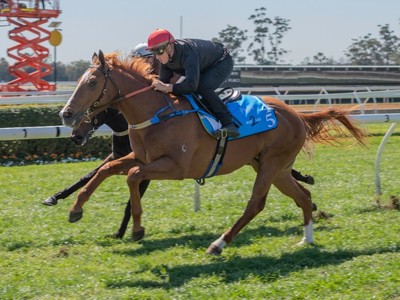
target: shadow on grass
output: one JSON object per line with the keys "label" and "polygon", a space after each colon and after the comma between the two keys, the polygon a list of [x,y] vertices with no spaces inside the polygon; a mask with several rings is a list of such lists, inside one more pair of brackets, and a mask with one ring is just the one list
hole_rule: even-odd
{"label": "shadow on grass", "polygon": [[[203,248],[204,250],[216,239],[221,235],[217,234],[206,233],[202,234],[184,234],[177,237],[157,239],[145,239],[139,243],[144,247],[126,250],[114,250],[113,253],[131,256],[147,255],[154,251],[164,250],[178,246],[183,246],[195,249]],[[260,226],[253,229],[246,229],[237,236],[229,247],[233,248],[251,244],[254,239],[266,237],[277,237],[298,235],[300,242],[303,232],[303,226],[295,226],[281,230],[274,227]],[[132,240],[126,240],[126,243],[132,243]]]}
{"label": "shadow on grass", "polygon": [[[195,249],[208,247],[210,243],[219,237],[222,232],[198,234],[192,234],[184,232],[175,237],[156,239],[148,238],[138,242],[144,247],[123,251],[113,251],[114,253],[126,255],[136,256],[144,254],[148,254],[155,251],[172,248],[181,245]],[[92,242],[103,247],[111,247],[116,244],[123,243],[134,243],[127,232],[124,240],[116,240],[111,238],[101,237],[96,238],[92,236],[88,239],[85,235],[64,237],[65,236],[38,244],[34,241],[30,240],[15,240],[12,238],[0,239],[0,243],[6,251],[15,251],[21,249],[38,248],[51,246],[80,245],[85,245]],[[298,235],[300,242],[303,232],[303,228],[300,224],[297,226],[293,226],[282,230],[275,227],[261,226],[251,229],[245,229],[235,238],[234,243],[229,247],[238,247],[250,244],[252,240],[262,237],[276,237]],[[320,226],[314,229],[317,231],[328,231],[329,227]],[[282,217],[282,220],[286,220],[286,217]]]}
{"label": "shadow on grass", "polygon": [[258,256],[249,258],[234,257],[228,260],[218,259],[220,258],[212,259],[209,263],[205,262],[193,265],[184,265],[173,267],[163,266],[151,270],[153,274],[159,278],[155,280],[111,280],[107,282],[107,287],[111,289],[120,288],[132,287],[169,289],[179,287],[191,280],[198,277],[211,276],[217,276],[221,277],[223,282],[228,283],[236,282],[245,279],[250,276],[260,277],[266,282],[272,282],[278,279],[307,268],[317,268],[332,265],[338,265],[355,258],[359,256],[366,256],[385,253],[400,252],[387,248],[383,248],[364,250],[359,251],[355,250],[340,250],[332,252],[328,252],[318,247],[304,247],[297,251],[290,253],[286,253],[279,257]]}

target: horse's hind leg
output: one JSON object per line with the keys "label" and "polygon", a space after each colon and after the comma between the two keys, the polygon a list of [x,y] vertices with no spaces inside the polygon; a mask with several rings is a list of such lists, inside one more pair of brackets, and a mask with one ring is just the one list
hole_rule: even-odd
{"label": "horse's hind leg", "polygon": [[268,171],[263,171],[262,168],[259,168],[254,186],[250,200],[249,200],[244,212],[242,215],[231,228],[226,231],[220,238],[213,242],[207,250],[207,253],[212,254],[221,254],[222,250],[228,243],[232,242],[233,238],[260,212],[264,209],[267,195],[271,186],[274,177],[277,171],[273,168],[272,164],[268,166]]}
{"label": "horse's hind leg", "polygon": [[295,201],[297,205],[301,208],[303,212],[304,228],[304,236],[300,244],[307,243],[314,243],[313,232],[312,214],[313,208],[313,204],[311,200],[311,193],[293,178],[289,171],[285,171],[275,178],[273,183],[282,193],[291,198]]}

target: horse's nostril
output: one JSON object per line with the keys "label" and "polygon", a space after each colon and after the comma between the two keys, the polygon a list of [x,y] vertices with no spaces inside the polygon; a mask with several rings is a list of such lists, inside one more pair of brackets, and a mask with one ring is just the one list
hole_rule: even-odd
{"label": "horse's nostril", "polygon": [[83,137],[79,135],[73,135],[72,134],[71,139],[76,145],[81,145],[83,141]]}
{"label": "horse's nostril", "polygon": [[68,111],[64,113],[64,117],[69,118],[73,115],[73,113]]}
{"label": "horse's nostril", "polygon": [[66,111],[62,111],[60,114],[61,117],[67,119],[67,118],[71,118],[73,114],[74,113],[68,110],[64,110]]}

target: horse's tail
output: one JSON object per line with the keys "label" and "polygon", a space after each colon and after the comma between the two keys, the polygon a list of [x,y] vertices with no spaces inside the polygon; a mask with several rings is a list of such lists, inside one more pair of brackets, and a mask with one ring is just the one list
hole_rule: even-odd
{"label": "horse's tail", "polygon": [[[340,136],[345,136],[345,129],[339,124],[342,124],[361,145],[365,146],[367,134],[365,130],[356,126],[350,118],[348,117],[349,111],[334,108],[324,111],[307,114],[299,113],[305,124],[307,133],[306,141],[312,141],[317,143],[340,144],[339,140]],[[332,135],[335,131],[336,135]]]}

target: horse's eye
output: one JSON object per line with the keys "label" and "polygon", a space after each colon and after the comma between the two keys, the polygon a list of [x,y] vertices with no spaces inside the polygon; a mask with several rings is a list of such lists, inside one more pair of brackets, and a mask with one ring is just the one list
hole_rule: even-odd
{"label": "horse's eye", "polygon": [[89,82],[89,87],[95,87],[97,83],[96,81],[92,80]]}

